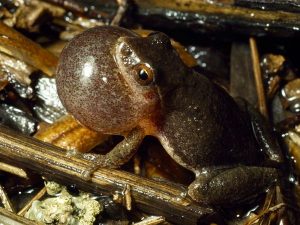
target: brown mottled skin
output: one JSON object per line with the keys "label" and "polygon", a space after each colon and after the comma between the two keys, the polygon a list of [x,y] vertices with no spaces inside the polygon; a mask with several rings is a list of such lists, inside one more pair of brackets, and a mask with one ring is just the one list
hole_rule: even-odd
{"label": "brown mottled skin", "polygon": [[[253,133],[249,115],[237,105],[235,101],[222,89],[214,84],[205,77],[188,68],[181,60],[171,45],[168,37],[161,33],[154,33],[145,38],[123,28],[103,26],[91,29],[81,34],[75,38],[66,46],[61,55],[57,72],[57,83],[58,93],[67,110],[83,124],[97,131],[109,134],[120,134],[125,136],[125,140],[105,156],[98,156],[92,167],[85,175],[87,176],[100,166],[117,167],[129,159],[134,153],[145,135],[151,135],[157,137],[165,149],[175,161],[195,173],[196,179],[189,187],[188,193],[195,201],[214,204],[224,204],[234,202],[262,191],[271,185],[277,178],[277,170],[270,167],[264,167],[265,155],[260,151]],[[274,151],[271,158],[279,162],[280,155]],[[144,77],[138,75],[145,71],[148,76]]]}

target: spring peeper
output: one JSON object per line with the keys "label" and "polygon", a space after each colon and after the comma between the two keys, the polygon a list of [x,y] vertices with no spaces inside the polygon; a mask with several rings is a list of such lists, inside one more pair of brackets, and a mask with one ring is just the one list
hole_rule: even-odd
{"label": "spring peeper", "polygon": [[[90,29],[75,37],[64,49],[61,54],[57,71],[57,83],[58,93],[66,109],[79,121],[84,125],[94,130],[107,134],[117,134],[126,137],[110,153],[94,157],[91,168],[83,175],[87,177],[99,167],[117,168],[131,158],[146,135],[150,135],[156,137],[170,156],[178,163],[195,173],[195,180],[188,188],[188,193],[195,201],[213,204],[220,204],[231,203],[263,191],[277,179],[277,170],[270,166],[266,166],[265,161],[280,161],[280,154],[273,150],[262,135],[254,135],[252,130],[262,131],[258,124],[251,122],[249,113],[241,108],[228,93],[205,77],[185,65],[165,34],[156,32],[151,34],[147,37],[142,37],[131,31],[118,27],[103,26]],[[263,147],[257,145],[263,139]]]}

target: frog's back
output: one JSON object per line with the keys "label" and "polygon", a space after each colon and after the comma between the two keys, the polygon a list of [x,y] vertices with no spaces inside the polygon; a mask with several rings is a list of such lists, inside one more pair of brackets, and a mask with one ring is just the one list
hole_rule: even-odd
{"label": "frog's back", "polygon": [[174,89],[164,96],[165,107],[165,117],[162,126],[162,132],[166,142],[165,147],[174,158],[180,159],[180,164],[187,164],[193,168],[211,166],[224,166],[236,164],[254,164],[259,153],[256,149],[255,142],[251,131],[250,122],[231,97],[223,90],[211,82],[200,74],[195,73],[183,81],[184,85]]}

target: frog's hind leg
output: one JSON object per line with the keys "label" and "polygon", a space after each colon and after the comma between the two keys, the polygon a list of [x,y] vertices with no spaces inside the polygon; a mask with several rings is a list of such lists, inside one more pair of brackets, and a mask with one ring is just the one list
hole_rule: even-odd
{"label": "frog's hind leg", "polygon": [[198,175],[195,180],[188,188],[188,193],[195,201],[200,202],[211,204],[222,205],[230,204],[235,202],[239,202],[246,198],[251,197],[262,192],[270,186],[277,181],[278,174],[276,169],[272,168],[262,167],[257,167],[242,166],[234,168],[217,170],[203,174]]}
{"label": "frog's hind leg", "polygon": [[248,112],[250,116],[252,128],[256,139],[259,145],[263,151],[268,157],[271,162],[273,162],[273,165],[284,162],[283,161],[283,156],[279,145],[277,141],[274,137],[275,135],[272,134],[272,131],[268,123],[258,111],[250,105],[248,103],[247,108]]}
{"label": "frog's hind leg", "polygon": [[283,156],[279,145],[267,120],[249,103],[243,99],[239,98],[235,98],[235,100],[239,106],[242,111],[247,115],[251,123],[251,127],[253,132],[253,134],[259,146],[266,155],[268,159],[269,165],[273,166],[277,166],[281,163],[283,162]]}

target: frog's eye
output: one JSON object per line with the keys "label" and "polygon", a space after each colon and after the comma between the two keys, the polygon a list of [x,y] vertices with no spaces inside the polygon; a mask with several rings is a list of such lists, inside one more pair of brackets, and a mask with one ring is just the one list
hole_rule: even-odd
{"label": "frog's eye", "polygon": [[146,85],[151,84],[154,78],[154,72],[150,66],[144,64],[140,64],[135,67],[135,78],[138,83],[142,85]]}

